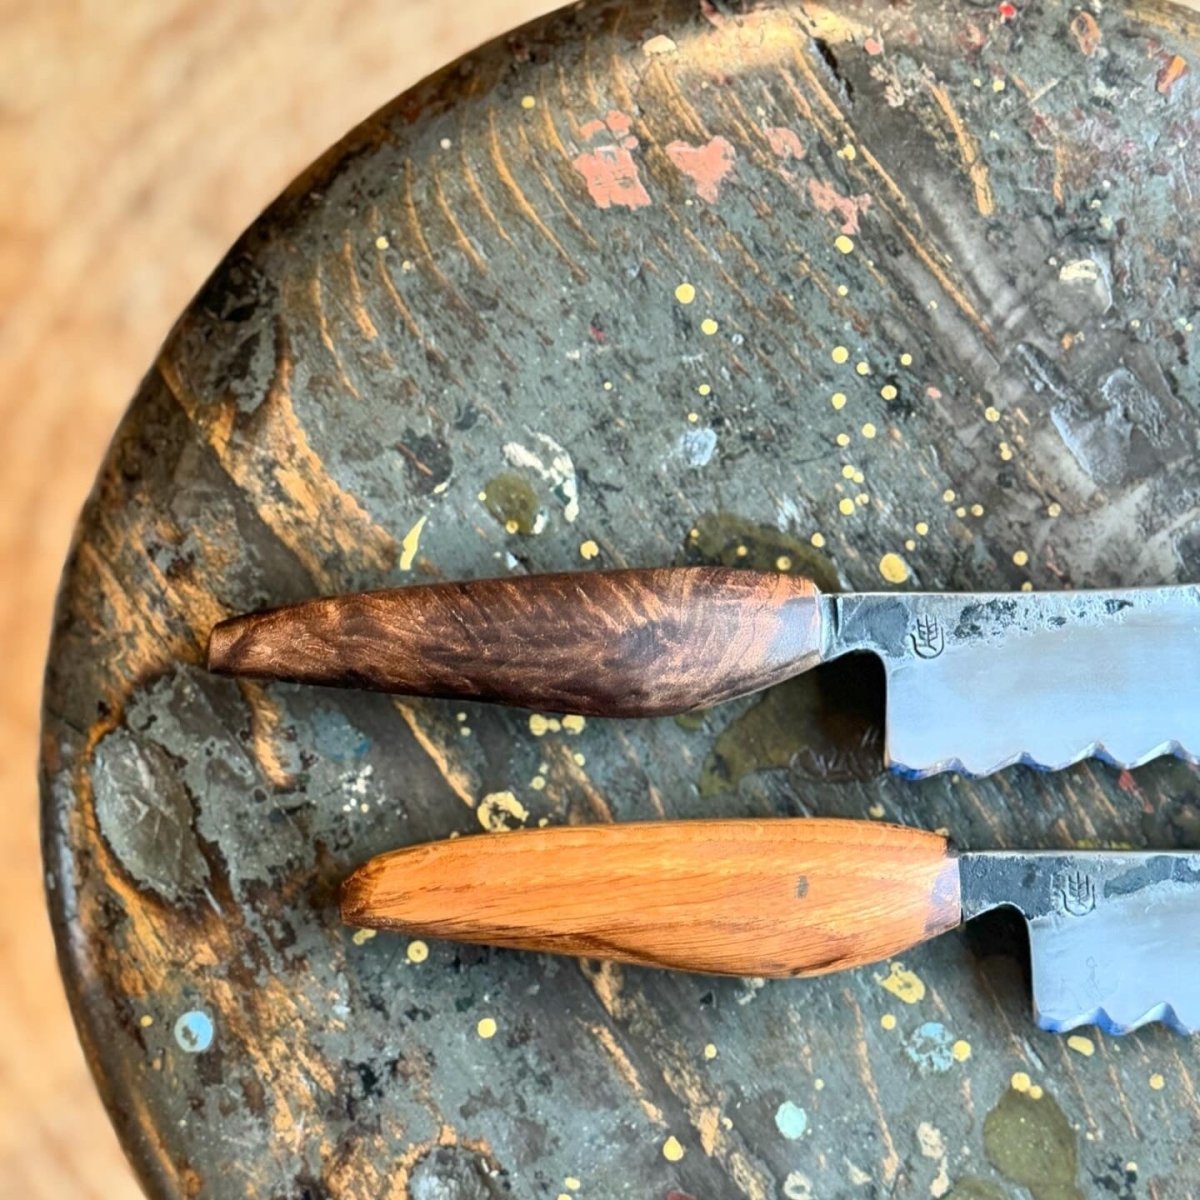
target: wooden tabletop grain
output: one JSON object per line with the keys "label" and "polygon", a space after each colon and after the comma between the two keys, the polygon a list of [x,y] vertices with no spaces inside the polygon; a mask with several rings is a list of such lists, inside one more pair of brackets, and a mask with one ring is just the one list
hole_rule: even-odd
{"label": "wooden tabletop grain", "polygon": [[0,442],[5,448],[0,524],[0,629],[7,661],[0,710],[0,777],[7,819],[0,826],[0,976],[0,1195],[36,1200],[69,1197],[127,1200],[137,1194],[86,1071],[64,1002],[43,902],[36,825],[37,707],[52,598],[74,520],[114,427],[171,323],[235,237],[292,177],[347,129],[414,81],[478,42],[554,6],[549,0],[401,0],[333,0],[327,3],[212,5],[189,0],[98,7],[48,0],[36,5],[0,4],[0,406]]}

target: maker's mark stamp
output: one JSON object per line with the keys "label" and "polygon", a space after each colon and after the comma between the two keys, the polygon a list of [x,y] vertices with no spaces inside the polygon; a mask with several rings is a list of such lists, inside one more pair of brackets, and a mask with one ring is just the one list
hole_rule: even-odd
{"label": "maker's mark stamp", "polygon": [[944,650],[944,633],[942,625],[934,616],[917,616],[915,628],[910,637],[915,654],[919,657],[929,659],[938,657]]}
{"label": "maker's mark stamp", "polygon": [[1094,882],[1086,872],[1077,869],[1061,871],[1055,878],[1053,888],[1053,899],[1056,910],[1062,915],[1083,916],[1092,911],[1096,904],[1096,891]]}

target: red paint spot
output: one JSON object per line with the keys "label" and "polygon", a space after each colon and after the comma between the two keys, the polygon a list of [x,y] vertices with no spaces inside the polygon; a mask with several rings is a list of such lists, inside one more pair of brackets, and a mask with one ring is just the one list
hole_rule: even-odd
{"label": "red paint spot", "polygon": [[857,234],[859,230],[859,217],[870,207],[871,199],[866,192],[853,197],[843,196],[830,184],[815,180],[809,180],[809,194],[814,205],[822,212],[835,214],[841,218],[841,232],[847,234]]}
{"label": "red paint spot", "polygon": [[998,7],[998,12],[1001,20],[1007,22],[1012,20],[1017,14],[1018,11],[1014,4],[1008,2],[1008,0],[1004,0]]}
{"label": "red paint spot", "polygon": [[607,342],[607,334],[603,329],[592,323],[589,328],[590,335],[597,343],[604,344]]}
{"label": "red paint spot", "polygon": [[698,196],[711,203],[717,201],[721,184],[733,168],[736,153],[732,144],[725,138],[718,136],[701,146],[693,146],[681,141],[674,141],[666,147],[667,154],[676,167],[692,180]]}
{"label": "red paint spot", "polygon": [[942,396],[941,390],[933,386],[928,386],[926,389],[926,393],[929,398],[936,400],[940,399]]}
{"label": "red paint spot", "polygon": [[1125,769],[1118,774],[1117,785],[1123,792],[1133,795],[1139,795],[1139,791],[1134,780],[1134,778],[1129,770]]}
{"label": "red paint spot", "polygon": [[769,126],[764,129],[771,151],[780,158],[793,158],[797,160],[804,158],[806,151],[803,143],[798,134],[792,129],[781,126]]}
{"label": "red paint spot", "polygon": [[603,120],[593,119],[581,127],[580,136],[591,144],[603,139],[591,149],[582,152],[572,160],[572,166],[583,176],[589,192],[598,207],[605,209],[616,206],[634,209],[650,205],[652,201],[642,182],[632,151],[638,147],[638,139],[630,135],[631,119],[624,113],[612,109]]}
{"label": "red paint spot", "polygon": [[884,46],[881,40],[873,35],[864,40],[864,49],[868,55],[875,56],[883,55],[884,50]]}

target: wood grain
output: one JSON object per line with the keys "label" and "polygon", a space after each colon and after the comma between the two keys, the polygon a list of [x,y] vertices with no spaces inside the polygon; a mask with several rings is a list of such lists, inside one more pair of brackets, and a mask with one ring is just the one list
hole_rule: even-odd
{"label": "wood grain", "polygon": [[678,714],[744,695],[811,668],[819,660],[821,629],[817,591],[809,581],[795,577],[714,567],[561,573],[410,587],[320,599],[227,620],[214,627],[208,646],[208,669],[226,674],[371,689],[420,696],[485,700],[531,708],[591,715],[637,717]]}
{"label": "wood grain", "polygon": [[399,850],[373,859],[345,880],[341,902],[342,919],[350,924],[454,940],[716,974],[773,977],[817,975],[880,961],[960,924],[958,865],[942,836],[901,827],[832,819],[703,820],[529,830],[448,840]]}
{"label": "wood grain", "polygon": [[91,8],[63,0],[0,5],[0,172],[8,183],[0,194],[0,434],[6,449],[0,524],[0,631],[8,648],[0,704],[0,783],[6,800],[0,847],[6,865],[0,887],[0,1195],[37,1200],[133,1200],[143,1194],[132,1179],[80,1052],[65,1000],[44,908],[44,880],[37,835],[38,706],[53,599],[76,518],[116,424],[172,322],[235,237],[292,178],[341,134],[401,89],[482,40],[554,6],[557,0],[460,0],[450,7],[427,0],[335,0],[278,7],[259,0],[233,6],[180,0]]}

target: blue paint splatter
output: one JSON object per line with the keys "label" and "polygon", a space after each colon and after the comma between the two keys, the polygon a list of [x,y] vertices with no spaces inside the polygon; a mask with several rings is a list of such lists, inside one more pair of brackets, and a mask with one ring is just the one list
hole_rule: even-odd
{"label": "blue paint splatter", "polygon": [[940,1022],[926,1022],[916,1029],[909,1037],[906,1044],[906,1053],[922,1073],[936,1072],[941,1073],[950,1070],[954,1062],[952,1037]]}
{"label": "blue paint splatter", "polygon": [[200,1053],[206,1051],[213,1042],[214,1028],[212,1020],[207,1013],[199,1010],[192,1010],[181,1015],[176,1022],[174,1028],[174,1037],[180,1048],[188,1053]]}
{"label": "blue paint splatter", "polygon": [[710,428],[686,430],[681,436],[679,442],[679,451],[689,467],[696,468],[706,466],[711,460],[716,450],[718,439],[716,431]]}
{"label": "blue paint splatter", "polygon": [[795,1140],[800,1138],[806,1131],[808,1127],[808,1116],[805,1109],[786,1099],[778,1108],[775,1114],[775,1123],[781,1135],[788,1140]]}

